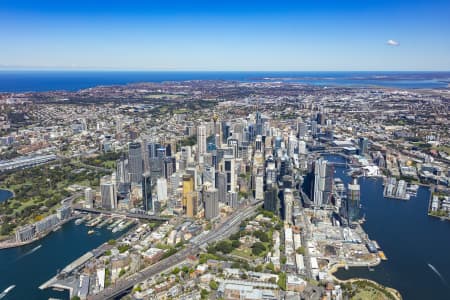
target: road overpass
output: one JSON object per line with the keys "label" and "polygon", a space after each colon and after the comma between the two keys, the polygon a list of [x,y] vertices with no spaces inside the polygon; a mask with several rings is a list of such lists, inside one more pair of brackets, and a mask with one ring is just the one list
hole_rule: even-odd
{"label": "road overpass", "polygon": [[75,210],[89,213],[98,214],[102,214],[112,216],[122,216],[130,218],[134,218],[138,219],[158,221],[167,221],[171,218],[158,216],[155,215],[139,214],[111,211],[93,208],[86,208],[80,205],[72,205],[72,208]]}

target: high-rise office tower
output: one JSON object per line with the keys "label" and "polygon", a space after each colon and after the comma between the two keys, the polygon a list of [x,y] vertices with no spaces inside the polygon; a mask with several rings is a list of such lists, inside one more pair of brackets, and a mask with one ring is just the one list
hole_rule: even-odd
{"label": "high-rise office tower", "polygon": [[305,141],[301,140],[298,143],[298,153],[301,155],[305,155],[307,154],[306,145]]}
{"label": "high-rise office tower", "polygon": [[358,221],[360,218],[360,186],[357,181],[357,178],[354,178],[352,183],[348,184],[347,195],[346,199],[343,201],[342,205],[343,215],[347,220],[349,224]]}
{"label": "high-rise office tower", "polygon": [[203,189],[202,193],[204,206],[205,218],[208,220],[214,219],[214,218],[218,217],[219,213],[219,209],[218,190],[211,185],[210,183],[206,183],[203,187]]}
{"label": "high-rise office tower", "polygon": [[297,124],[297,133],[299,138],[302,139],[307,136],[307,126],[305,122],[304,122],[300,119]]}
{"label": "high-rise office tower", "polygon": [[198,212],[198,193],[194,191],[189,193],[186,196],[186,216],[190,218],[192,218],[196,216]]}
{"label": "high-rise office tower", "polygon": [[237,139],[233,138],[229,138],[227,142],[228,147],[232,149],[233,153],[233,155],[236,159],[237,158],[239,157],[238,153],[239,154],[238,148],[239,146],[239,141]]}
{"label": "high-rise office tower", "polygon": [[182,180],[183,191],[182,198],[182,204],[184,209],[186,210],[189,194],[193,192],[194,190],[194,178],[193,176],[189,174],[184,174]]}
{"label": "high-rise office tower", "polygon": [[134,142],[129,144],[129,158],[128,165],[130,177],[130,182],[133,184],[140,184],[142,179],[143,170],[143,166],[142,153],[141,144],[137,142]]}
{"label": "high-rise office tower", "polygon": [[157,157],[157,149],[161,148],[161,145],[158,143],[154,141],[147,144],[148,151],[148,154],[149,158],[153,158]]}
{"label": "high-rise office tower", "polygon": [[221,122],[220,124],[218,115],[214,113],[213,118],[213,129],[214,143],[217,149],[218,148],[221,146],[222,140],[221,136],[222,132],[221,127]]}
{"label": "high-rise office tower", "polygon": [[255,141],[255,151],[260,152],[264,151],[263,150],[263,146],[262,137],[261,135],[257,135]]}
{"label": "high-rise office tower", "polygon": [[263,200],[264,198],[264,178],[263,174],[258,174],[257,176],[256,174],[255,185],[255,200]]}
{"label": "high-rise office tower", "polygon": [[224,203],[228,202],[227,201],[227,175],[223,172],[217,172],[216,175],[216,186],[218,190],[218,196],[219,202]]}
{"label": "high-rise office tower", "polygon": [[176,172],[176,161],[175,157],[166,157],[164,160],[164,170],[163,174],[166,179],[170,178],[172,175],[172,174]]}
{"label": "high-rise office tower", "polygon": [[199,125],[197,128],[197,146],[198,158],[202,155],[207,152],[206,135],[206,127],[203,125]]}
{"label": "high-rise office tower", "polygon": [[127,160],[124,154],[117,160],[116,165],[116,171],[117,181],[120,183],[124,183],[129,182],[128,162],[128,158]]}
{"label": "high-rise office tower", "polygon": [[235,165],[235,161],[234,156],[226,154],[228,155],[224,155],[223,162],[224,165],[223,170],[226,174],[227,192],[235,192],[236,190],[236,178]]}
{"label": "high-rise office tower", "polygon": [[359,155],[363,155],[367,154],[368,148],[368,139],[364,137],[360,137],[358,141],[359,143]]}
{"label": "high-rise office tower", "polygon": [[313,137],[317,136],[318,132],[318,128],[317,121],[313,120],[312,122],[311,120],[311,134]]}
{"label": "high-rise office tower", "polygon": [[159,202],[166,202],[168,198],[167,193],[167,180],[164,178],[158,178],[157,181],[157,197]]}
{"label": "high-rise office tower", "polygon": [[100,185],[101,202],[102,208],[109,210],[112,210],[116,209],[117,205],[117,198],[116,189],[115,185],[111,182],[110,178],[102,178]]}
{"label": "high-rise office tower", "polygon": [[283,155],[280,160],[279,173],[279,178],[281,179],[283,176],[288,175],[289,175],[289,169],[290,161],[289,157],[286,156],[288,155]]}
{"label": "high-rise office tower", "polygon": [[150,173],[146,173],[142,175],[142,191],[143,205],[143,209],[148,212],[153,212],[154,207],[153,203],[152,194],[152,182]]}
{"label": "high-rise office tower", "polygon": [[326,167],[327,161],[322,159],[323,158],[319,158],[315,163],[314,172],[314,204],[317,206],[321,206],[323,203],[323,192],[325,188],[325,183]]}
{"label": "high-rise office tower", "polygon": [[262,116],[260,112],[258,110],[256,113],[256,135],[263,135],[263,130],[264,126]]}
{"label": "high-rise office tower", "polygon": [[297,151],[298,141],[296,137],[292,135],[290,135],[288,139],[288,153],[289,157],[293,157],[294,155]]}
{"label": "high-rise office tower", "polygon": [[276,213],[278,212],[277,197],[277,190],[272,182],[268,181],[267,184],[267,189],[264,193],[264,209]]}
{"label": "high-rise office tower", "polygon": [[283,143],[283,138],[281,136],[277,136],[275,139],[274,146],[274,150],[276,151],[280,149],[281,149],[282,141]]}
{"label": "high-rise office tower", "polygon": [[284,219],[285,223],[292,224],[292,217],[293,203],[294,199],[293,197],[293,193],[291,189],[285,189],[283,194],[284,196],[284,208],[283,206],[284,214]]}
{"label": "high-rise office tower", "polygon": [[215,175],[216,171],[214,167],[209,165],[205,165],[202,172],[202,182],[203,184],[207,182],[211,183],[214,187],[215,185]]}
{"label": "high-rise office tower", "polygon": [[95,191],[91,188],[89,187],[85,189],[85,207],[89,208],[93,208],[93,205],[95,197]]}
{"label": "high-rise office tower", "polygon": [[230,135],[231,130],[231,126],[229,122],[222,122],[222,143],[226,143],[228,138]]}
{"label": "high-rise office tower", "polygon": [[331,199],[333,184],[333,175],[334,171],[332,165],[328,165],[326,160],[320,158],[315,162],[314,177],[314,204],[317,206],[328,205],[331,203]]}

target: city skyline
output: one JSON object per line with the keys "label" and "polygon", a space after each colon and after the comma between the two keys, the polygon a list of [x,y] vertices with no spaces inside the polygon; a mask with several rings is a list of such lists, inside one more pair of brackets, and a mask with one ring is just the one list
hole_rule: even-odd
{"label": "city skyline", "polygon": [[274,3],[270,1],[240,3],[234,0],[219,4],[197,1],[188,5],[182,2],[162,3],[142,3],[135,1],[125,3],[97,1],[93,4],[83,0],[76,3],[61,3],[22,1],[8,1],[0,3],[0,27],[9,29],[0,32],[4,47],[0,48],[0,69],[144,70],[163,71],[359,71],[367,70],[430,71],[444,71],[450,69],[450,39],[445,29],[450,27],[450,21],[446,17],[450,4],[444,0],[430,3],[423,1],[373,1],[361,3],[357,1],[323,1],[317,4],[311,1]]}

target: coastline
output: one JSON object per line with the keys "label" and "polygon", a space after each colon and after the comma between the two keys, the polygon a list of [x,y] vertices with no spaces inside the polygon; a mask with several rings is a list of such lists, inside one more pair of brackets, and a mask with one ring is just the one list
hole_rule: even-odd
{"label": "coastline", "polygon": [[[403,300],[403,299],[399,291],[391,287],[388,287],[381,284],[375,281],[369,279],[363,278],[351,278],[346,280],[342,280],[336,277],[334,274],[336,272],[341,268],[345,268],[345,264],[339,263],[333,265],[331,269],[329,270],[329,274],[333,279],[334,280],[339,283],[352,283],[360,281],[368,282],[373,284],[380,288],[380,289],[384,289],[390,293],[394,298],[396,300]],[[370,265],[371,266],[375,266],[381,263],[381,260],[377,260],[379,261],[374,264]]]}
{"label": "coastline", "polygon": [[68,222],[80,217],[80,215],[74,215],[70,217],[57,224],[53,227],[45,232],[34,238],[30,240],[23,242],[7,242],[12,240],[7,240],[0,242],[0,250],[24,246],[40,240],[41,239],[45,237],[54,231],[54,229],[60,227],[58,226],[62,226]]}
{"label": "coastline", "polygon": [[5,201],[6,201],[14,197],[15,197],[15,192],[12,190],[7,188],[1,187],[0,186],[0,190],[3,190],[8,192],[11,193],[11,196],[4,200]]}

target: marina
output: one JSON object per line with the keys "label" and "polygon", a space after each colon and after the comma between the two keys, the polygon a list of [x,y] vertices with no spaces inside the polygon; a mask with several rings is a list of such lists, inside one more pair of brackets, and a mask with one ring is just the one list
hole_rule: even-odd
{"label": "marina", "polygon": [[[65,224],[55,233],[49,235],[36,242],[24,246],[13,248],[0,250],[0,290],[3,290],[10,286],[15,285],[16,287],[8,292],[2,300],[28,299],[47,300],[50,298],[59,299],[69,299],[69,294],[66,290],[62,292],[50,289],[44,290],[37,289],[44,281],[53,276],[60,270],[86,253],[99,246],[107,241],[119,237],[120,233],[115,234],[105,228],[96,229],[96,234],[91,235],[87,235],[86,231],[88,227],[83,224],[75,225],[75,220],[71,220]],[[55,249],[58,249],[58,255],[53,254]]]}
{"label": "marina", "polygon": [[397,199],[404,200],[408,200],[410,199],[410,195],[407,191],[407,183],[403,180],[401,180],[397,181],[395,177],[387,177],[386,181],[383,194],[385,198]]}

